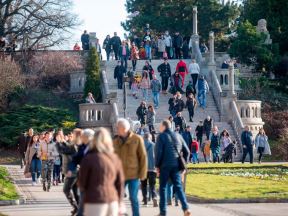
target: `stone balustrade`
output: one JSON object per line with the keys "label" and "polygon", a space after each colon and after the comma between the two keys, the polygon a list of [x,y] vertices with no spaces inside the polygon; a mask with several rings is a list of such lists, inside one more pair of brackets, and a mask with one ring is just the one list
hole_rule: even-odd
{"label": "stone balustrade", "polygon": [[210,72],[210,78],[209,76],[210,82],[210,88],[213,95],[213,97],[216,103],[218,111],[219,111],[220,119],[222,118],[222,89],[218,79],[215,71],[213,70],[211,71]]}
{"label": "stone balustrade", "polygon": [[99,103],[95,104],[80,104],[79,107],[79,126],[82,128],[93,128],[104,127],[112,129],[115,133],[114,128],[114,126],[118,119],[119,114],[118,113],[117,106],[115,103],[109,104],[111,103]]}
{"label": "stone balustrade", "polygon": [[[230,103],[231,113],[231,120],[230,120],[232,127],[236,134],[237,139],[239,147],[240,147],[241,139],[241,134],[244,128],[244,125],[242,119],[240,115],[235,101],[233,101]],[[243,148],[238,148],[241,149]]]}
{"label": "stone balustrade", "polygon": [[[223,91],[229,91],[230,79],[229,69],[217,69],[216,74],[219,81],[221,87]],[[236,91],[238,91],[240,90],[239,81],[239,71],[238,69],[234,69],[234,87]]]}
{"label": "stone balustrade", "polygon": [[84,71],[77,71],[79,72],[71,73],[70,76],[70,93],[72,94],[79,93],[83,93],[85,85],[86,79],[86,75]]}

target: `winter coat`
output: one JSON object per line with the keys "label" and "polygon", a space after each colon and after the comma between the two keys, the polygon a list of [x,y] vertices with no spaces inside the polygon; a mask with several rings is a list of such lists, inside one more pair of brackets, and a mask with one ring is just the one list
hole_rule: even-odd
{"label": "winter coat", "polygon": [[[62,156],[62,173],[65,174],[68,172],[69,168],[68,166],[71,161],[72,161],[73,155],[75,155],[77,152],[76,146],[67,142],[59,143],[57,141],[56,146],[57,150]],[[75,169],[72,173],[73,176],[77,176],[76,175]]]}
{"label": "winter coat", "polygon": [[181,112],[184,110],[185,106],[185,105],[184,101],[180,98],[181,99],[176,99],[175,108],[176,113]]}
{"label": "winter coat", "polygon": [[166,48],[165,41],[165,39],[163,39],[159,38],[158,41],[158,52],[165,52]]}
{"label": "winter coat", "polygon": [[204,128],[203,126],[197,125],[196,130],[195,128],[196,136],[197,137],[202,137],[203,136],[203,132]]}
{"label": "winter coat", "polygon": [[220,154],[220,136],[219,132],[216,136],[213,132],[210,137],[211,144],[210,145],[211,150],[213,153]]}
{"label": "winter coat", "polygon": [[120,81],[123,77],[126,71],[125,67],[121,65],[117,65],[114,70],[114,79],[120,79]]}
{"label": "winter coat", "polygon": [[199,74],[200,72],[200,68],[198,64],[196,63],[190,63],[189,66],[189,73],[192,74]]}
{"label": "winter coat", "polygon": [[213,126],[213,119],[211,118],[209,122],[206,118],[204,121],[203,126],[205,132],[208,133],[209,132],[210,133]]}
{"label": "winter coat", "polygon": [[166,36],[168,35],[164,35],[165,46],[168,47],[172,47],[172,39],[170,35]]}
{"label": "winter coat", "polygon": [[147,113],[147,125],[150,126],[154,125],[155,123],[156,117],[156,113],[157,112],[148,110]]}
{"label": "winter coat", "polygon": [[52,141],[49,143],[45,142],[47,141],[44,141],[40,142],[40,148],[41,160],[54,160],[52,161],[60,160],[59,154],[56,148],[56,144]]}
{"label": "winter coat", "polygon": [[137,47],[135,46],[131,48],[131,60],[138,60],[139,58],[139,51]]}
{"label": "winter coat", "polygon": [[129,132],[129,133],[128,137],[124,139],[120,136],[116,136],[113,141],[114,143],[115,153],[118,155],[122,162],[124,172],[125,180],[139,179],[142,180],[146,179],[147,171],[147,156],[146,152],[143,138],[138,135],[133,133],[134,132]]}
{"label": "winter coat", "polygon": [[186,108],[189,110],[194,110],[196,106],[197,103],[195,99],[193,98],[194,99],[190,98],[187,98],[186,104]]}
{"label": "winter coat", "polygon": [[178,76],[178,81],[177,83],[177,78],[175,74],[173,74],[173,76],[171,78],[172,85],[173,87],[177,87],[181,88],[182,84],[182,80],[183,80],[181,75]]}
{"label": "winter coat", "polygon": [[221,136],[220,142],[221,150],[223,153],[227,147],[231,142],[232,144],[232,141],[230,137],[228,137],[226,138],[228,142],[228,144],[226,143],[225,145],[225,140],[224,136]]}
{"label": "winter coat", "polygon": [[248,148],[253,148],[253,136],[251,132],[252,131],[243,131],[241,135],[241,141],[244,148],[244,146]]}
{"label": "winter coat", "polygon": [[182,136],[186,143],[189,148],[190,149],[191,149],[192,137],[191,133],[190,132],[185,130],[182,134]]}
{"label": "winter coat", "polygon": [[183,39],[181,35],[178,35],[174,37],[173,46],[176,48],[181,48],[183,44]]}
{"label": "winter coat", "polygon": [[19,138],[18,139],[18,146],[20,154],[22,154],[26,152],[28,145],[31,141],[32,137],[28,135],[24,134],[21,134]]}
{"label": "winter coat", "polygon": [[140,120],[141,124],[146,124],[146,120],[145,118],[147,114],[147,109],[146,107],[142,107],[141,105],[137,108],[136,113],[137,117],[138,115],[138,120]]}
{"label": "winter coat", "polygon": [[81,36],[81,40],[82,44],[89,45],[89,41],[90,39],[89,34],[82,34]]}
{"label": "winter coat", "polygon": [[79,166],[81,162],[84,157],[88,151],[88,146],[84,144],[81,144],[80,146],[79,144],[76,154],[74,154],[71,161],[68,165],[68,170],[74,172],[76,171],[78,164]]}
{"label": "winter coat", "polygon": [[112,45],[110,46],[117,47],[121,46],[121,40],[119,36],[114,36],[110,39],[110,43]]}
{"label": "winter coat", "polygon": [[189,83],[186,88],[186,96],[187,96],[192,93],[195,97],[195,93],[192,83]]}
{"label": "winter coat", "polygon": [[140,88],[143,89],[149,89],[150,87],[150,79],[149,78],[145,78],[143,77],[140,84]]}
{"label": "winter coat", "polygon": [[182,73],[188,74],[188,71],[186,63],[182,60],[181,60],[177,63],[176,70],[177,72]]}
{"label": "winter coat", "polygon": [[161,77],[165,77],[167,78],[171,77],[171,68],[169,63],[165,64],[166,63],[161,63],[163,64],[159,65],[157,69],[158,69],[158,73],[159,72]]}
{"label": "winter coat", "polygon": [[[130,51],[128,45],[125,45],[126,51],[126,57],[129,57],[130,55]],[[123,51],[122,53],[123,49],[122,51],[123,47],[123,46],[124,45],[120,46],[119,51],[119,56],[120,58],[123,57]]]}
{"label": "winter coat", "polygon": [[112,39],[108,38],[110,39],[106,38],[103,43],[103,49],[107,50],[106,51],[106,52],[110,52],[111,51],[111,47],[110,40]]}
{"label": "winter coat", "polygon": [[[268,138],[265,134],[264,137],[265,135],[264,139],[265,137],[265,143],[264,150],[263,154],[267,155],[271,155],[271,151],[270,146],[268,140]],[[256,150],[257,149],[258,151],[259,143],[259,139],[261,135],[258,134],[255,139]]]}
{"label": "winter coat", "polygon": [[155,143],[152,142],[146,139],[144,141],[145,147],[147,154],[148,170],[149,171],[155,172],[155,153],[154,151],[155,147]]}
{"label": "winter coat", "polygon": [[200,92],[204,92],[205,93],[209,92],[209,86],[206,80],[204,79],[198,79],[198,91]]}
{"label": "winter coat", "polygon": [[36,158],[39,158],[40,160],[41,155],[40,148],[40,144],[38,143],[34,144],[36,143],[32,144],[32,146],[30,145],[28,145],[25,156],[25,160],[30,166],[31,164],[31,162],[35,154]]}
{"label": "winter coat", "polygon": [[180,126],[180,131],[183,131],[186,127],[186,121],[183,116],[180,117],[178,116],[174,118],[175,126],[178,126],[176,125]]}
{"label": "winter coat", "polygon": [[[183,138],[180,134],[174,132],[170,129],[167,129],[157,137],[157,140],[155,148],[155,159],[156,167],[161,169],[170,168],[174,168],[179,167],[179,161],[178,163],[179,154],[176,152],[183,153],[184,160],[188,161],[188,158],[190,154],[190,152]],[[175,148],[176,145],[176,150]]]}
{"label": "winter coat", "polygon": [[153,78],[154,70],[151,65],[147,66],[148,65],[144,65],[143,70],[144,71],[148,71],[149,77],[151,81]]}
{"label": "winter coat", "polygon": [[152,92],[158,92],[159,93],[161,91],[162,87],[161,82],[157,79],[155,80],[154,78],[151,82],[151,88]]}
{"label": "winter coat", "polygon": [[191,153],[198,153],[199,149],[199,143],[195,140],[193,140],[191,146]]}

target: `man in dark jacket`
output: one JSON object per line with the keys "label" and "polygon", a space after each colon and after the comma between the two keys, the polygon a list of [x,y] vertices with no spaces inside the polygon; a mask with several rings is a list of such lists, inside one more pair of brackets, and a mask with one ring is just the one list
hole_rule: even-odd
{"label": "man in dark jacket", "polygon": [[89,35],[86,30],[85,30],[83,34],[81,35],[82,49],[85,50],[89,50]]}
{"label": "man in dark jacket", "polygon": [[121,61],[118,61],[118,63],[114,70],[114,79],[117,79],[118,87],[118,89],[122,89],[123,81],[123,77],[126,71],[125,67],[121,64]]}
{"label": "man in dark jacket", "polygon": [[181,51],[183,43],[183,39],[181,35],[180,36],[179,32],[176,32],[174,38],[173,45],[175,49],[175,55],[176,59],[180,59],[181,57]]}
{"label": "man in dark jacket", "polygon": [[27,147],[30,143],[32,139],[34,133],[33,128],[31,128],[27,131],[29,132],[26,132],[20,135],[20,137],[18,139],[18,148],[20,156],[21,161],[20,162],[21,170],[23,167],[24,164],[25,166],[25,155],[27,148]]}
{"label": "man in dark jacket", "polygon": [[203,129],[204,127],[204,131],[206,135],[207,139],[209,139],[212,127],[213,127],[213,120],[210,116],[206,116],[208,117],[204,120]]}
{"label": "man in dark jacket", "polygon": [[183,158],[187,161],[190,154],[189,150],[184,140],[180,134],[177,134],[171,130],[171,121],[166,120],[161,123],[160,128],[160,135],[158,136],[155,148],[155,159],[156,167],[159,174],[160,171],[159,179],[160,185],[159,189],[160,197],[160,215],[167,215],[167,198],[166,193],[168,180],[171,179],[173,185],[179,200],[181,201],[183,211],[185,216],[191,216],[191,214],[186,198],[185,194],[183,190],[181,179],[181,173],[179,169],[179,154],[183,153]]}
{"label": "man in dark jacket", "polygon": [[103,49],[105,49],[106,53],[107,62],[108,60],[109,62],[111,50],[110,35],[107,35],[103,43]]}
{"label": "man in dark jacket", "polygon": [[176,93],[175,95],[174,93],[173,97],[171,97],[168,101],[169,107],[169,111],[173,118],[175,117],[177,113],[176,112],[175,108],[177,97]]}
{"label": "man in dark jacket", "polygon": [[145,125],[146,123],[147,110],[146,103],[145,101],[142,101],[140,105],[137,109],[136,112],[137,117],[138,115],[138,121],[139,119],[140,123]]}
{"label": "man in dark jacket", "polygon": [[200,121],[195,130],[195,132],[197,139],[198,142],[200,147],[201,147],[202,153],[204,150],[204,146],[202,146],[202,139],[204,130],[203,125],[203,121]]}
{"label": "man in dark jacket", "polygon": [[[182,134],[183,139],[184,139],[190,151],[191,151],[192,138],[191,131],[191,126],[186,126],[185,130]],[[189,158],[190,160],[191,162],[191,157]]]}
{"label": "man in dark jacket", "polygon": [[183,117],[181,112],[178,112],[175,118],[174,117],[175,126],[180,126],[180,133],[182,133],[186,127],[186,121],[184,117]]}
{"label": "man in dark jacket", "polygon": [[242,132],[241,136],[241,140],[243,148],[243,152],[242,163],[244,163],[247,155],[248,152],[249,154],[250,163],[253,164],[253,147],[254,143],[253,140],[253,136],[248,126],[245,126],[245,130]]}
{"label": "man in dark jacket", "polygon": [[162,81],[162,92],[166,94],[167,93],[168,85],[169,78],[171,77],[171,68],[167,58],[165,58],[163,63],[160,65],[159,65],[157,69],[160,74]]}
{"label": "man in dark jacket", "polygon": [[182,98],[182,96],[180,92],[177,92],[176,95],[176,100],[175,109],[176,115],[178,112],[182,112],[184,110],[185,106],[185,104]]}
{"label": "man in dark jacket", "polygon": [[119,60],[119,51],[121,44],[121,40],[119,36],[117,36],[117,32],[114,32],[114,36],[111,38],[110,42],[113,49],[115,55],[115,59],[118,60]]}

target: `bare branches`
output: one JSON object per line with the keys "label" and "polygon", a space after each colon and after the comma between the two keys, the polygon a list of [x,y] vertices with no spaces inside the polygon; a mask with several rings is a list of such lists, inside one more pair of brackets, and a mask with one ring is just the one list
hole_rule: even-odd
{"label": "bare branches", "polygon": [[79,23],[78,18],[75,14],[71,13],[72,9],[71,10],[72,1],[70,0],[62,1],[64,0],[5,0],[7,1],[0,0],[0,36],[9,37],[17,37],[18,41],[22,41],[20,47],[24,49],[35,49],[40,47],[44,47],[46,48],[62,42],[71,36],[69,30],[70,30],[76,27]]}

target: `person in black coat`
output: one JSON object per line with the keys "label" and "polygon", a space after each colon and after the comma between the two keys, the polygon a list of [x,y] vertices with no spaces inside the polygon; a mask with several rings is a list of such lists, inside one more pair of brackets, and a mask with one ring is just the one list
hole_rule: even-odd
{"label": "person in black coat", "polygon": [[171,97],[168,101],[169,107],[169,111],[173,118],[176,116],[175,106],[176,104],[177,95],[175,94],[174,93],[173,97]]}
{"label": "person in black coat", "polygon": [[186,97],[187,97],[192,93],[194,96],[195,98],[196,93],[194,88],[193,85],[192,81],[189,81],[189,83],[186,88]]}
{"label": "person in black coat", "polygon": [[180,133],[184,133],[183,132],[186,127],[186,121],[184,117],[183,117],[181,112],[180,113],[179,111],[174,119],[175,126],[180,126]]}
{"label": "person in black coat", "polygon": [[253,159],[254,161],[253,154],[253,144],[254,146],[253,136],[248,126],[245,126],[245,130],[242,132],[241,136],[241,140],[243,148],[243,152],[242,163],[244,163],[247,155],[248,152],[249,154],[250,163],[253,164]]}
{"label": "person in black coat", "polygon": [[213,125],[213,120],[210,116],[206,116],[208,117],[204,120],[203,128],[204,126],[204,131],[206,135],[207,139],[209,139],[210,135]]}
{"label": "person in black coat", "polygon": [[187,98],[186,105],[187,110],[188,108],[189,116],[189,121],[192,122],[193,122],[194,112],[195,108],[197,104],[196,99],[195,99],[193,94],[191,92]]}
{"label": "person in black coat", "polygon": [[26,132],[20,135],[20,137],[18,139],[18,148],[20,156],[21,161],[20,162],[20,166],[22,170],[23,166],[24,164],[25,166],[25,156],[28,145],[29,143],[30,145],[34,132],[32,128],[31,128],[27,131],[29,132]]}
{"label": "person in black coat", "polygon": [[197,136],[197,141],[199,142],[199,146],[201,146],[201,150],[203,151],[204,147],[204,145],[202,149],[203,131],[204,133],[203,121],[200,121],[195,130],[196,138]]}
{"label": "person in black coat", "polygon": [[154,79],[153,78],[154,71],[150,63],[148,62],[150,61],[145,61],[145,64],[142,70],[144,71],[148,71],[149,77],[150,80]]}
{"label": "person in black coat", "polygon": [[114,32],[114,36],[110,39],[110,43],[113,49],[115,55],[115,59],[118,60],[119,60],[119,51],[121,44],[121,40],[119,36],[117,36],[117,32]]}
{"label": "person in black coat", "polygon": [[89,44],[90,38],[89,40],[89,35],[86,30],[85,30],[83,34],[81,36],[82,49],[85,50],[89,50]]}
{"label": "person in black coat", "polygon": [[174,38],[173,45],[175,49],[175,55],[176,59],[180,59],[181,57],[181,50],[183,43],[183,39],[181,35],[180,36],[179,32],[176,32]]}
{"label": "person in black coat", "polygon": [[175,109],[176,115],[178,112],[182,112],[184,110],[185,106],[185,104],[182,98],[182,96],[180,92],[177,92],[176,94],[176,98]]}
{"label": "person in black coat", "polygon": [[142,101],[140,105],[137,109],[136,112],[137,117],[138,115],[138,120],[139,120],[141,124],[145,125],[146,123],[147,110],[146,103],[145,101]]}
{"label": "person in black coat", "polygon": [[110,57],[111,50],[110,35],[107,35],[103,43],[103,49],[105,49],[106,53],[107,61],[109,61]]}
{"label": "person in black coat", "polygon": [[[191,131],[191,126],[186,126],[186,127],[183,133],[182,132],[182,136],[186,143],[190,151],[191,151],[192,138]],[[191,161],[191,158],[190,159]]]}
{"label": "person in black coat", "polygon": [[126,71],[125,67],[121,64],[121,61],[118,61],[118,65],[115,67],[114,72],[114,79],[117,79],[118,85],[118,89],[122,89],[123,82],[123,78]]}
{"label": "person in black coat", "polygon": [[165,58],[163,63],[160,65],[159,65],[157,69],[160,74],[162,82],[162,89],[163,93],[167,93],[169,79],[171,76],[171,68],[167,58]]}

